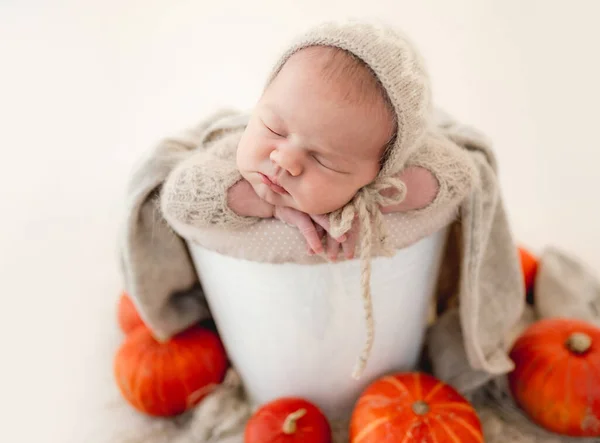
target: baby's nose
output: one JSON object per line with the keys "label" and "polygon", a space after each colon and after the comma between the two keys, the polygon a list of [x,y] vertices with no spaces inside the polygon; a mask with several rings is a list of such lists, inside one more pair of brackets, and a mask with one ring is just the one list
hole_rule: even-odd
{"label": "baby's nose", "polygon": [[271,152],[270,158],[275,164],[288,172],[292,176],[299,176],[302,172],[302,163],[301,154],[291,147],[286,149],[277,149]]}

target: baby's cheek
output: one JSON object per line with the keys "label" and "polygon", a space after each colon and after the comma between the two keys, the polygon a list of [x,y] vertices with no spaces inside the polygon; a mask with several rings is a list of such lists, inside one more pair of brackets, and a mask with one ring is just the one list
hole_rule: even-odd
{"label": "baby's cheek", "polygon": [[315,180],[315,177],[306,176],[297,182],[297,186],[293,190],[293,196],[298,206],[298,209],[304,212],[314,214],[318,212],[323,205],[325,197],[322,189],[319,193],[319,182]]}
{"label": "baby's cheek", "polygon": [[271,149],[268,143],[268,141],[261,137],[249,128],[243,136],[238,147],[238,155],[242,164],[249,169],[253,169],[268,159]]}
{"label": "baby's cheek", "polygon": [[301,209],[302,211],[313,214],[320,214],[332,212],[341,208],[354,196],[355,192],[353,187],[341,182],[337,182],[333,180],[328,180],[321,177],[313,177],[312,180],[306,180],[303,184],[301,195],[296,200],[306,209]]}

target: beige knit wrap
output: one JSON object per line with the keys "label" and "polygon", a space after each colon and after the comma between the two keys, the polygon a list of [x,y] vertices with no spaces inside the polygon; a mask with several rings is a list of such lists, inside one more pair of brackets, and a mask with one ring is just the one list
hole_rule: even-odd
{"label": "beige knit wrap", "polygon": [[[406,165],[406,161],[421,146],[431,124],[432,108],[430,83],[423,60],[407,37],[392,28],[371,23],[349,21],[344,23],[328,22],[315,27],[298,37],[278,60],[269,78],[270,83],[293,53],[310,46],[332,46],[349,52],[363,61],[370,69],[384,88],[394,109],[397,129],[393,142],[385,154],[384,162],[376,179],[357,193],[350,203],[330,215],[331,234],[336,237],[348,232],[357,215],[360,228],[361,283],[367,323],[367,341],[353,374],[355,378],[360,377],[366,365],[374,339],[374,330],[370,284],[373,241],[377,241],[383,253],[390,257],[395,251],[386,244],[389,236],[379,207],[401,203],[406,195],[406,186],[397,176]],[[395,189],[394,197],[383,197],[380,191],[391,188]]]}

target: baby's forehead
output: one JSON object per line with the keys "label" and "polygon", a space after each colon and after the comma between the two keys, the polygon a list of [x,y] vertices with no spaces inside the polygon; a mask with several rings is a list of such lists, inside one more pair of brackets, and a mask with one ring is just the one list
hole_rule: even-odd
{"label": "baby's forehead", "polygon": [[288,64],[290,68],[314,73],[331,88],[337,89],[343,99],[347,101],[364,104],[379,101],[389,102],[386,92],[374,73],[365,62],[353,54],[337,47],[316,45],[304,48],[297,52],[288,59],[284,65],[284,70]]}
{"label": "baby's forehead", "polygon": [[[270,96],[283,108],[287,108],[289,104],[288,87],[295,91],[293,97],[302,97],[300,101],[293,101],[304,107],[308,106],[312,112],[310,120],[316,119],[321,120],[326,127],[320,128],[325,132],[333,133],[338,138],[344,138],[346,133],[351,140],[343,140],[343,144],[353,144],[362,140],[367,133],[384,128],[389,140],[393,137],[396,129],[395,111],[383,87],[373,72],[362,60],[350,53],[339,48],[327,46],[311,46],[294,53],[284,64],[275,79],[280,75],[285,78]],[[332,113],[325,120],[316,116],[326,109]],[[284,117],[288,119],[297,119],[299,115],[292,113]],[[348,124],[355,126],[348,131]],[[365,146],[372,145],[365,140]],[[340,131],[340,126],[347,130]],[[316,103],[325,102],[321,105]]]}

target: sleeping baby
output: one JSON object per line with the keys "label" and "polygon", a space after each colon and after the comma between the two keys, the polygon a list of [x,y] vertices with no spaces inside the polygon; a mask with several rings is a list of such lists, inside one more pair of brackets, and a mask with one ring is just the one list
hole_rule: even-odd
{"label": "sleeping baby", "polygon": [[454,144],[430,143],[423,149],[423,141],[432,129],[430,88],[422,61],[406,40],[390,30],[356,23],[351,26],[323,25],[302,36],[283,56],[273,71],[259,100],[249,116],[229,115],[207,133],[198,152],[180,163],[169,175],[161,190],[161,210],[166,221],[177,231],[208,228],[237,229],[267,218],[275,218],[296,227],[307,242],[307,254],[318,254],[336,261],[342,251],[344,258],[351,259],[358,253],[362,261],[363,296],[367,315],[368,339],[358,372],[363,368],[372,343],[371,296],[369,286],[371,252],[376,245],[385,248],[386,234],[382,213],[423,211],[433,204],[456,205],[469,189],[468,174],[458,174],[446,166],[455,162]]}
{"label": "sleeping baby", "polygon": [[[227,190],[227,207],[238,215],[250,217],[249,222],[257,218],[275,218],[297,227],[308,243],[309,253],[322,253],[325,245],[329,259],[336,260],[341,244],[347,258],[352,258],[355,251],[356,228],[336,238],[326,234],[330,228],[328,214],[342,208],[365,186],[373,181],[379,172],[387,151],[396,139],[398,122],[389,96],[368,65],[352,53],[334,46],[316,45],[300,49],[288,59],[265,89],[236,145],[235,165],[231,157],[231,166],[239,170],[239,180]],[[223,195],[211,195],[212,190],[203,185],[210,165],[210,157],[192,158],[174,172],[166,183],[162,196],[162,208],[168,222],[176,225],[184,223],[199,227],[215,224],[228,224],[221,214],[227,208],[216,208],[217,214],[206,211],[198,212],[198,205],[209,199],[221,200]],[[382,213],[422,208],[432,201],[437,191],[438,183],[429,171],[419,166],[411,166],[400,172],[397,177],[406,185],[406,197],[398,203],[380,207]],[[382,191],[382,195],[398,193],[391,188]]]}
{"label": "sleeping baby", "polygon": [[[362,61],[352,54],[336,47],[314,46],[300,50],[290,57],[262,95],[240,140],[237,152],[237,166],[243,179],[229,190],[229,206],[239,214],[248,216],[273,217],[296,226],[305,237],[312,252],[322,253],[322,245],[316,227],[320,227],[321,232],[330,230],[327,215],[345,206],[361,188],[372,182],[379,172],[387,149],[395,137],[397,124],[393,108],[385,91],[372,72]],[[429,171],[419,167],[411,167],[399,174],[399,178],[405,183],[410,197],[397,204],[382,207],[382,213],[422,208],[435,197],[437,183]],[[354,237],[343,236],[336,239],[328,235],[327,252],[330,259],[335,259],[341,242],[348,259],[354,255]]]}
{"label": "sleeping baby", "polygon": [[[523,282],[518,254],[501,194],[495,156],[488,138],[432,106],[430,82],[420,56],[406,37],[390,27],[365,23],[324,23],[303,33],[286,48],[270,72],[258,101],[250,112],[219,110],[183,133],[163,139],[137,167],[129,181],[124,224],[120,241],[124,286],[154,338],[164,342],[194,324],[213,318],[230,353],[235,392],[227,386],[214,392],[196,421],[207,429],[222,428],[235,414],[228,409],[216,414],[215,401],[244,406],[257,399],[292,393],[316,399],[337,414],[354,403],[360,390],[368,381],[405,363],[415,368],[417,353],[429,362],[433,375],[468,393],[514,368],[505,346],[524,308]],[[355,326],[362,313],[350,286],[356,283],[364,308],[365,329]],[[374,279],[377,325],[374,320],[371,287],[371,262],[379,256]],[[362,382],[348,380],[341,372],[360,351],[353,376]],[[422,240],[439,233],[441,258]],[[237,387],[247,387],[248,398],[241,399]],[[432,307],[428,326],[424,318],[427,304]],[[354,339],[366,340],[361,352]],[[376,325],[382,330],[380,342],[375,337]],[[407,248],[420,242],[424,249]],[[282,280],[293,275],[293,284]]]}

